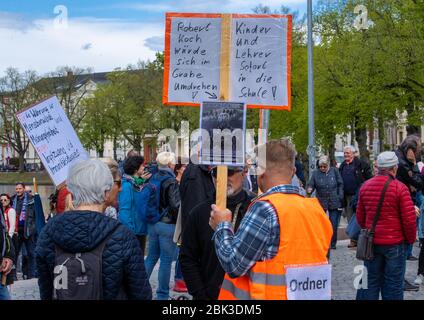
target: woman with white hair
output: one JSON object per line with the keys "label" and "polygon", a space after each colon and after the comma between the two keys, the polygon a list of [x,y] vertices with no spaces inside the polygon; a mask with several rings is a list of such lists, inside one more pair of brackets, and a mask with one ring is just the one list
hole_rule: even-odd
{"label": "woman with white hair", "polygon": [[[94,299],[112,300],[117,299],[151,299],[152,293],[143,262],[143,254],[137,239],[122,223],[103,214],[105,208],[115,202],[117,193],[114,188],[119,189],[120,180],[114,179],[108,166],[99,160],[86,160],[74,164],[69,170],[67,182],[67,186],[73,197],[74,210],[52,218],[40,234],[36,250],[36,261],[39,279],[40,297],[44,300],[57,299],[61,300]],[[63,286],[65,280],[67,284],[67,288]],[[64,268],[67,272],[63,273]]]}
{"label": "woman with white hair", "polygon": [[169,289],[171,269],[176,252],[177,247],[173,240],[180,202],[179,186],[174,173],[176,162],[175,154],[170,152],[163,152],[158,154],[156,160],[159,170],[148,182],[160,186],[157,190],[160,192],[159,195],[160,201],[158,214],[160,217],[156,223],[148,223],[148,255],[145,261],[146,270],[149,278],[158,260],[160,259],[160,264],[158,277],[157,300],[169,300]]}
{"label": "woman with white hair", "polygon": [[328,211],[330,220],[333,227],[333,236],[331,242],[331,249],[336,249],[337,237],[337,232],[341,216],[341,209],[343,205],[343,198],[344,194],[342,177],[337,169],[333,167],[330,167],[330,162],[327,156],[320,157],[318,164],[320,169],[314,171],[308,183],[307,191],[310,195],[315,189],[316,191],[317,197],[323,207],[324,211]]}

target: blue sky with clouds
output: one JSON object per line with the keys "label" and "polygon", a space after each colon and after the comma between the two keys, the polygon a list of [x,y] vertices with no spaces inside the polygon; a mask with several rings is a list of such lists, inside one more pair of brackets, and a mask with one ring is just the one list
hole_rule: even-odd
{"label": "blue sky with clouds", "polygon": [[66,65],[81,67],[90,67],[97,72],[108,71],[144,60],[153,59],[156,51],[163,50],[165,12],[250,13],[259,4],[267,6],[274,10],[284,5],[301,13],[306,12],[306,0],[177,0],[129,0],[123,1],[107,0],[0,0],[0,76],[6,68],[12,66],[22,71],[30,69],[42,74],[54,71],[57,67]]}

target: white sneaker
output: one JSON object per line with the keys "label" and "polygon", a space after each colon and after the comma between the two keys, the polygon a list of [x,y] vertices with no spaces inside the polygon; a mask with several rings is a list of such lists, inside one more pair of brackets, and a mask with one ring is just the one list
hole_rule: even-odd
{"label": "white sneaker", "polygon": [[415,286],[416,285],[420,285],[423,284],[424,280],[424,275],[421,274],[420,273],[414,281]]}

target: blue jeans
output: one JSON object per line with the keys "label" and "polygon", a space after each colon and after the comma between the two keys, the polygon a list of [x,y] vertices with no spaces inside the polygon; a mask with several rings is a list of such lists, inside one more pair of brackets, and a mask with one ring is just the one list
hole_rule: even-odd
{"label": "blue jeans", "polygon": [[338,227],[340,222],[341,216],[341,212],[337,209],[329,209],[328,212],[329,212],[329,216],[333,229],[333,235],[331,241],[331,247],[335,247],[337,242],[337,235]]}
{"label": "blue jeans", "polygon": [[403,244],[387,246],[377,245],[374,246],[374,259],[371,261],[365,261],[364,264],[367,270],[367,282],[368,288],[358,290],[357,295],[357,300],[379,300],[380,292],[383,300],[403,300],[404,292],[404,280],[406,265],[407,244]]}
{"label": "blue jeans", "polygon": [[413,246],[412,244],[408,244],[407,247],[406,257],[408,260],[411,256],[412,258],[413,252]]}
{"label": "blue jeans", "polygon": [[9,300],[11,299],[10,296],[7,286],[2,286],[4,285],[0,284],[0,301],[5,300]]}
{"label": "blue jeans", "polygon": [[22,273],[27,279],[31,279],[36,277],[35,256],[36,240],[34,235],[32,235],[27,239],[21,234],[19,234],[18,243],[18,247],[16,251],[17,258],[22,249]]}
{"label": "blue jeans", "polygon": [[162,222],[158,222],[155,224],[148,224],[148,255],[145,261],[145,266],[149,279],[154,268],[160,257],[160,262],[158,278],[159,282],[157,292],[157,300],[169,300],[169,287],[172,263],[175,257],[176,245],[173,241],[173,237],[175,230],[175,224],[167,224]]}

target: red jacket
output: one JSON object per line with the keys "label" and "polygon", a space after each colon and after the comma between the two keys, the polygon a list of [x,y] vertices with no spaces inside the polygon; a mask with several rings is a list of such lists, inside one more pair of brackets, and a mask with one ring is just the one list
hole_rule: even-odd
{"label": "red jacket", "polygon": [[[374,239],[374,244],[379,245],[395,245],[404,242],[411,244],[415,242],[416,238],[416,218],[414,206],[408,188],[398,180],[394,179],[390,184],[385,195],[380,217],[376,225]],[[358,222],[361,228],[371,228],[383,187],[389,177],[382,175],[378,175],[364,183],[360,190],[356,216]]]}

